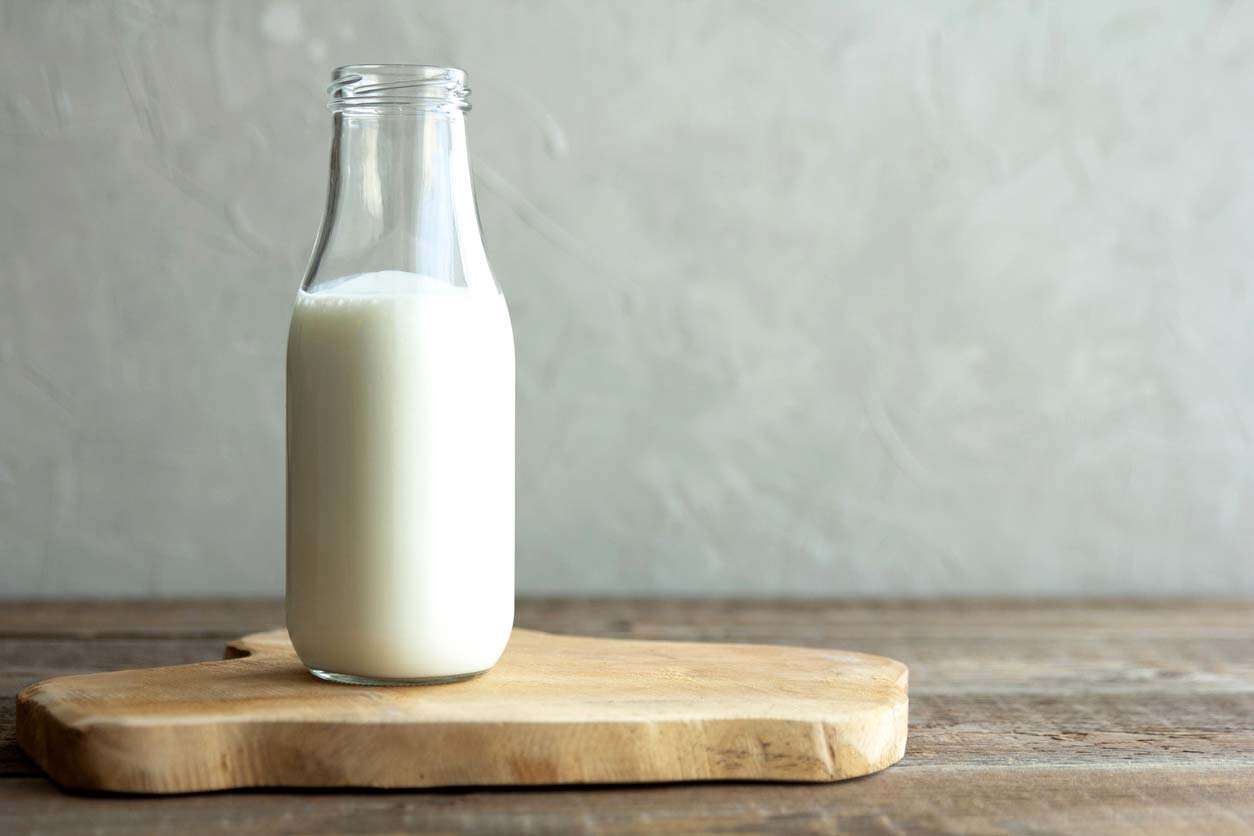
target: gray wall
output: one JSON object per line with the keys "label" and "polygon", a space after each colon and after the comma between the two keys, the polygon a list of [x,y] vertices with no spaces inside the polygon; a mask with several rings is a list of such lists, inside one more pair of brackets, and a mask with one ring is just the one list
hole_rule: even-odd
{"label": "gray wall", "polygon": [[368,61],[452,63],[472,74],[472,153],[489,251],[514,313],[519,363],[519,587],[526,592],[719,594],[1252,593],[1254,581],[1254,9],[1246,3],[516,2],[37,3],[2,0],[0,24],[0,580],[3,596],[273,594],[282,590],[282,366],[287,315],[322,211],[329,122],[323,89],[332,65]]}

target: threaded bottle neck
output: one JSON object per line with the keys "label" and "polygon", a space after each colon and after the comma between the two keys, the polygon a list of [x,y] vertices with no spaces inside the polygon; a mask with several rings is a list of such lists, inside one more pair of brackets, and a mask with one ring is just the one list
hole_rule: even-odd
{"label": "threaded bottle neck", "polygon": [[327,89],[330,97],[328,107],[336,113],[377,114],[429,111],[462,112],[469,109],[469,89],[466,85],[466,72],[456,68],[419,65],[392,64],[345,65],[334,70],[332,82]]}

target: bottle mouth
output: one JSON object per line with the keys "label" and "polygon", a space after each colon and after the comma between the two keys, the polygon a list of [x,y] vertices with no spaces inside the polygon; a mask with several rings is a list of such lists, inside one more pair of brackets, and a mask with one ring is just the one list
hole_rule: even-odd
{"label": "bottle mouth", "polygon": [[327,89],[331,97],[328,107],[335,112],[357,111],[368,112],[403,112],[425,110],[467,111],[470,107],[468,100],[470,91],[466,84],[467,73],[459,68],[402,64],[362,64],[337,67],[332,74],[332,82]]}

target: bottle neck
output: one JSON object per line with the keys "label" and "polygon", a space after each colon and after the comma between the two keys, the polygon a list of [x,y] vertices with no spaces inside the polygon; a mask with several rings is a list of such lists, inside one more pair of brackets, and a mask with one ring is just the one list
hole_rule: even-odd
{"label": "bottle neck", "polygon": [[335,114],[326,212],[303,288],[310,292],[339,278],[362,273],[395,270],[427,276],[459,286],[495,288],[485,257],[474,197],[467,148],[465,118],[461,108],[411,106],[400,108],[380,106],[338,108]]}

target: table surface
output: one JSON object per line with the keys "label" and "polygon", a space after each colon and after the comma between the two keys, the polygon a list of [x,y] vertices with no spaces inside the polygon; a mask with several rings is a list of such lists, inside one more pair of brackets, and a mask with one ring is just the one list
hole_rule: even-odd
{"label": "table surface", "polygon": [[14,694],[24,686],[51,676],[219,659],[226,640],[282,623],[282,606],[274,601],[0,603],[0,833],[95,833],[174,831],[181,833],[390,833],[414,831],[499,833],[904,832],[1029,833],[1254,833],[1254,602],[1089,601],[965,601],[888,603],[556,600],[519,602],[517,625],[566,633],[672,640],[749,642],[842,648],[892,656],[911,665],[910,736],[905,760],[880,774],[835,784],[717,784],[388,792],[251,791],[168,797],[121,797],[64,793],[45,779],[14,743]]}

